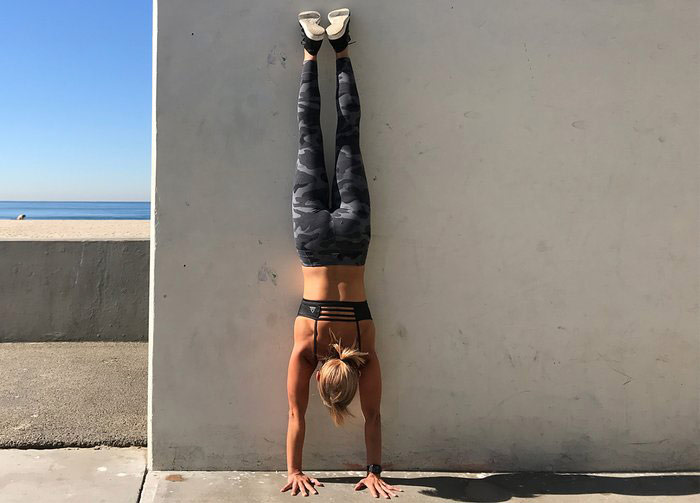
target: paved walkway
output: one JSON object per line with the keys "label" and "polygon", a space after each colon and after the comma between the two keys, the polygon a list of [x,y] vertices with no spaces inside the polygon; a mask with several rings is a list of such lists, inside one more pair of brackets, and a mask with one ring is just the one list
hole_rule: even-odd
{"label": "paved walkway", "polygon": [[[545,474],[474,474],[439,472],[386,472],[386,481],[403,489],[397,500],[401,503],[434,502],[524,502],[561,503],[615,503],[628,502],[663,503],[668,502],[681,503],[700,502],[700,474],[670,476],[629,474],[567,475]],[[291,498],[290,493],[278,493],[286,479],[286,473],[276,472],[152,472],[147,475],[140,503],[219,503],[236,501],[262,503],[298,501]],[[361,472],[315,472],[309,473],[325,485],[319,488],[319,495],[310,495],[313,501],[336,503],[374,501],[367,490],[353,491]],[[304,498],[300,493],[296,498]]]}
{"label": "paved walkway", "polygon": [[[301,501],[304,496],[278,492],[287,479],[284,472],[146,472],[146,448],[103,448],[31,450],[8,449],[0,450],[0,502],[5,503],[69,503],[228,503],[232,502],[261,503]],[[474,474],[439,472],[391,472],[385,473],[387,481],[404,489],[397,500],[402,503],[431,502],[531,502],[535,500],[544,503],[617,503],[626,502],[663,503],[700,503],[700,474],[598,474],[576,475],[554,474]],[[322,472],[315,471],[310,474],[324,483],[312,500],[332,503],[374,501],[367,490],[353,491],[361,472],[334,471]]]}
{"label": "paved walkway", "polygon": [[0,343],[0,448],[90,447],[95,445],[128,446],[142,446],[146,444],[147,390],[147,343],[113,342],[57,342],[53,343]]}
{"label": "paved walkway", "polygon": [[0,450],[0,502],[5,503],[137,503],[144,478],[146,459],[146,448],[113,448],[105,447],[81,449],[68,448],[64,449],[28,450],[12,449]]}

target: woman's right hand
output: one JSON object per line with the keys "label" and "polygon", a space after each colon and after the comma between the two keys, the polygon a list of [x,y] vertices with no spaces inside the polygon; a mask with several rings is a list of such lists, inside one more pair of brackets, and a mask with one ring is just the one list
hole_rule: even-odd
{"label": "woman's right hand", "polygon": [[313,491],[314,494],[318,494],[318,492],[313,485],[323,487],[323,484],[316,479],[308,477],[307,475],[302,472],[298,472],[288,475],[288,482],[281,490],[282,493],[292,488],[291,496],[294,496],[300,492],[307,496]]}

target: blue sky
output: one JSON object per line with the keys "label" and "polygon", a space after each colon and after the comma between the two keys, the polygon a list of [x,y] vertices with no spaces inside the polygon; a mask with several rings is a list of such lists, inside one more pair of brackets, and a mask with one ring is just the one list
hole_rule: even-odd
{"label": "blue sky", "polygon": [[148,200],[150,196],[151,63],[152,6],[150,0],[104,0],[94,1],[62,0],[24,1],[3,2],[0,36],[0,88],[2,99],[2,112],[0,124],[0,200]]}

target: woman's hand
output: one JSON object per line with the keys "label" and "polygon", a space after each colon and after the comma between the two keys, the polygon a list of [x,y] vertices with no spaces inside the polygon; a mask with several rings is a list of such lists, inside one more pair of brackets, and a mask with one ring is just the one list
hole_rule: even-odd
{"label": "woman's hand", "polygon": [[374,498],[379,497],[380,495],[389,500],[392,496],[399,497],[395,492],[403,492],[403,490],[395,486],[390,485],[385,482],[378,476],[373,473],[370,473],[356,484],[355,488],[356,492],[366,486]]}
{"label": "woman's hand", "polygon": [[298,472],[293,474],[288,475],[288,482],[281,490],[282,493],[292,488],[291,496],[294,496],[300,492],[302,492],[304,496],[309,496],[307,495],[312,492],[317,495],[318,493],[314,486],[315,485],[322,487],[324,486],[316,479],[309,477],[302,472]]}

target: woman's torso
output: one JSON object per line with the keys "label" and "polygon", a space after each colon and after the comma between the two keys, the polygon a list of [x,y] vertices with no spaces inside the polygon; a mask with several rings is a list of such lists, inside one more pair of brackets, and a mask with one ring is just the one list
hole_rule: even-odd
{"label": "woman's torso", "polygon": [[[360,301],[366,300],[364,281],[365,266],[335,265],[333,266],[302,267],[304,282],[303,298],[309,300]],[[331,339],[330,330],[338,338],[343,346],[353,346],[357,338],[357,328],[355,322],[319,321],[317,327],[316,356],[320,359],[327,353]],[[296,340],[303,344],[305,357],[313,364],[317,364],[313,351],[314,320],[299,315],[295,320],[294,331]],[[371,319],[359,321],[361,348],[363,352],[374,351],[374,325]]]}
{"label": "woman's torso", "polygon": [[303,298],[310,300],[329,300],[352,301],[366,301],[364,282],[364,266],[342,265],[333,265],[335,266],[302,267],[304,282]]}

